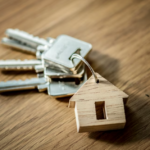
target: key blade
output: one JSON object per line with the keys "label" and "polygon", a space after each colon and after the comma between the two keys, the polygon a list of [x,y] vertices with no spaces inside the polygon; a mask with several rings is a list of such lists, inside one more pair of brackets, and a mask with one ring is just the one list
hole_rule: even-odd
{"label": "key blade", "polygon": [[7,29],[6,31],[6,35],[9,37],[19,41],[23,43],[23,44],[27,44],[27,45],[31,46],[31,47],[36,49],[37,47],[37,46],[41,45],[45,45],[49,46],[53,45],[45,40],[45,39],[34,36],[26,32],[18,30],[19,29]]}
{"label": "key blade", "polygon": [[8,46],[14,48],[18,50],[20,50],[24,52],[35,54],[36,53],[36,49],[33,48],[26,45],[21,44],[21,43],[15,40],[11,39],[4,37],[6,38],[2,38],[1,43],[2,44],[6,46]]}
{"label": "key blade", "polygon": [[24,80],[12,80],[4,82],[0,82],[0,92],[14,91],[25,90],[32,89],[36,89],[38,85],[46,84],[47,83],[47,79],[45,78],[31,78],[33,79],[29,79],[22,81]]}
{"label": "key blade", "polygon": [[13,70],[33,70],[34,69],[36,65],[40,65],[43,63],[39,60],[22,60],[24,61],[20,60],[0,60],[0,69]]}

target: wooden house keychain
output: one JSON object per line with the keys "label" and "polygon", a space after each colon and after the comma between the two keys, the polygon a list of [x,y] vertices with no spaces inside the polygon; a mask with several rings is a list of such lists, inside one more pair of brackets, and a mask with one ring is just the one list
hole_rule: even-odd
{"label": "wooden house keychain", "polygon": [[81,56],[77,54],[73,54],[71,58],[72,60],[75,58],[81,59],[89,68],[93,74],[85,83],[71,98],[69,102],[69,108],[75,108],[75,112],[77,128],[77,132],[87,132],[100,131],[113,130],[120,129],[124,128],[126,121],[124,108],[124,104],[127,102],[128,96],[127,94],[120,90],[100,75],[99,74],[94,72],[94,71],[87,61]]}

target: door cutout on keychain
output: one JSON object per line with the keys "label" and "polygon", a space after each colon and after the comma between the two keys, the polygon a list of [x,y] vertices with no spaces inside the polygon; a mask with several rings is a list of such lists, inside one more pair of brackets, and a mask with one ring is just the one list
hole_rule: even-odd
{"label": "door cutout on keychain", "polygon": [[106,119],[106,113],[105,106],[105,102],[103,101],[98,101],[100,102],[95,102],[96,116],[97,120],[104,119]]}

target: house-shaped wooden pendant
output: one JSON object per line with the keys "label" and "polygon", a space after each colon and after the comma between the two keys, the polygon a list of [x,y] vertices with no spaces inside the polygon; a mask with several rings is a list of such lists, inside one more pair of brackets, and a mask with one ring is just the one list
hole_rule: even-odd
{"label": "house-shaped wooden pendant", "polygon": [[87,132],[100,131],[113,130],[120,129],[124,128],[126,121],[125,117],[124,104],[127,101],[128,95],[123,92],[116,87],[104,78],[98,74],[96,73],[97,76],[99,80],[99,83],[95,83],[95,81],[94,76],[91,76],[83,86],[74,94],[70,100],[69,105],[70,109],[75,107],[75,114],[76,118],[77,130],[79,132]]}

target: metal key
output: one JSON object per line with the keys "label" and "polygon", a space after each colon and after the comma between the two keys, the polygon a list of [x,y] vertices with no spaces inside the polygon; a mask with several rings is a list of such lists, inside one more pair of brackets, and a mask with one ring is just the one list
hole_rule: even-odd
{"label": "metal key", "polygon": [[[50,65],[46,63],[44,63],[46,61],[40,62],[38,60],[38,64],[36,60],[15,61],[15,59],[13,62],[9,60],[7,61],[1,61],[0,64],[0,68],[2,69],[13,70],[11,69],[16,70],[20,69],[27,70],[35,69],[37,73],[38,72],[45,72],[47,76],[49,76],[52,78],[80,78],[83,76],[84,70],[82,69],[81,71],[81,63],[77,66],[73,73],[69,70],[64,69],[61,65],[59,67],[59,65],[52,62],[50,66],[51,66],[52,69],[43,69],[48,66]],[[37,52],[36,53],[37,57],[40,58],[42,53],[52,46],[52,43],[54,43],[54,39],[50,38],[47,41],[43,39],[37,37],[33,37],[33,36],[23,31],[18,30],[9,29],[5,31],[7,32],[6,33],[10,38],[14,38],[12,39],[4,38],[2,41],[9,45],[12,46],[17,47],[23,50],[24,49],[28,48],[28,52],[29,51],[33,53]],[[74,43],[77,39],[72,38]],[[79,43],[83,44],[84,42],[81,41],[77,43]],[[40,63],[41,65],[42,63],[42,67],[40,67]],[[59,42],[58,38],[56,41]],[[70,36],[69,39],[71,38]],[[36,51],[35,49],[36,47]],[[65,38],[64,39],[65,41]],[[40,68],[40,71],[39,69]],[[66,73],[63,73],[64,72]]]}
{"label": "metal key", "polygon": [[23,80],[17,80],[19,81],[14,80],[5,82],[0,82],[0,92],[3,93],[1,92],[18,91],[23,90],[36,89],[40,92],[47,90],[49,96],[50,95],[56,97],[64,97],[73,95],[86,81],[87,79],[87,75],[85,72],[83,80],[79,85],[74,84],[76,83],[74,82],[68,82],[61,80],[53,81],[55,80],[47,80],[49,79],[44,77],[42,78],[34,78],[22,81]]}
{"label": "metal key", "polygon": [[2,44],[8,46],[21,50],[25,52],[27,52],[32,53],[36,55],[39,60],[41,57],[42,52],[46,51],[47,50],[51,47],[53,42],[54,42],[54,39],[53,38],[49,38],[46,40],[42,38],[36,37],[26,32],[18,30],[19,29],[7,29],[6,31],[6,35],[10,38],[3,38],[1,41]]}
{"label": "metal key", "polygon": [[92,49],[92,45],[83,41],[79,40],[69,36],[65,35],[62,35],[58,37],[57,38],[53,44],[49,49],[49,50],[44,52],[42,57],[46,65],[49,65],[49,67],[54,66],[58,69],[63,71],[76,73],[75,70],[77,70],[81,64],[81,60],[75,59],[73,64],[70,58],[75,53],[81,54],[80,55],[85,58],[91,50]]}

